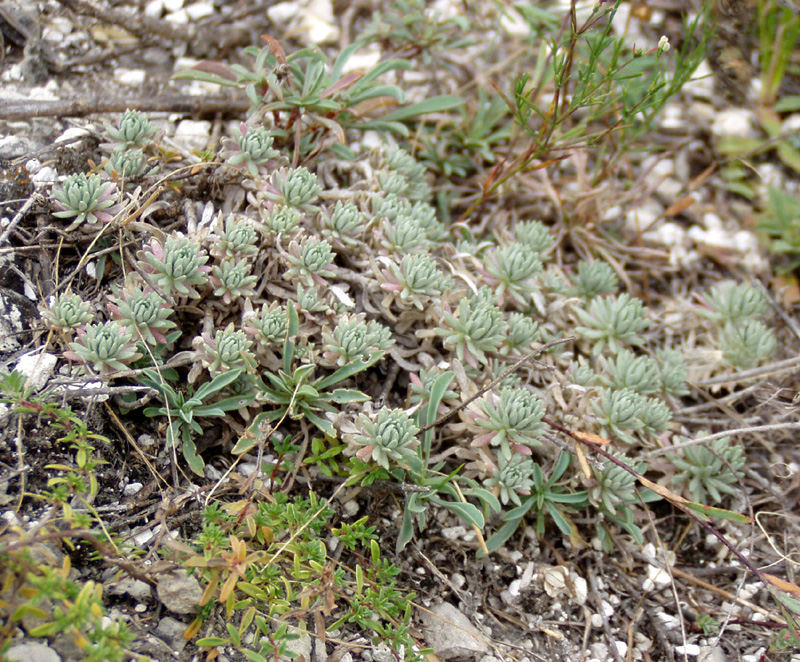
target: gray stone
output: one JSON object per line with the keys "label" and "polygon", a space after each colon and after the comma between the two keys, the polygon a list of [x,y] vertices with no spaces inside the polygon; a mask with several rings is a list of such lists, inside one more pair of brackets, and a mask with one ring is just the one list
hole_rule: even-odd
{"label": "gray stone", "polygon": [[698,662],[728,662],[728,659],[725,653],[720,646],[717,646],[712,649],[710,646],[700,646],[700,653],[698,658]]}
{"label": "gray stone", "polygon": [[[287,642],[286,648],[290,651],[296,653],[306,662],[311,662],[312,658],[312,640],[308,633],[299,630],[295,628],[290,627],[289,632],[300,635],[299,638]],[[280,659],[284,662],[290,662],[290,658],[286,657]],[[299,656],[297,660],[301,659]]]}
{"label": "gray stone", "polygon": [[373,649],[373,662],[396,662],[397,658],[391,648],[386,643],[381,643]]}
{"label": "gray stone", "polygon": [[431,607],[430,613],[422,612],[423,632],[426,642],[434,651],[440,659],[445,660],[453,658],[470,657],[475,658],[489,652],[490,648],[481,634],[468,618],[450,603],[444,602]]}
{"label": "gray stone", "polygon": [[51,648],[45,644],[35,643],[26,643],[13,646],[7,651],[5,659],[9,662],[61,662],[61,657]]}
{"label": "gray stone", "polygon": [[184,568],[161,576],[157,585],[157,593],[159,599],[169,611],[179,614],[189,614],[194,613],[203,594],[203,590],[196,578],[188,575]]}
{"label": "gray stone", "polygon": [[67,662],[76,662],[85,658],[86,654],[77,644],[72,636],[62,632],[53,638],[50,645],[58,654],[63,661]]}
{"label": "gray stone", "polygon": [[128,595],[137,600],[142,601],[150,599],[151,595],[151,586],[140,580],[129,577],[125,577],[119,581],[107,585],[107,592],[116,596]]}
{"label": "gray stone", "polygon": [[183,636],[187,628],[186,624],[171,617],[163,617],[160,621],[154,633],[171,649],[176,652],[180,653],[184,648],[188,642]]}

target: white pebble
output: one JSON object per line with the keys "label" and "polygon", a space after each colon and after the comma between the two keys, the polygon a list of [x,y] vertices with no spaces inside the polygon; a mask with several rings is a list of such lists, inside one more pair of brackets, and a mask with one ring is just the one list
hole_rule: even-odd
{"label": "white pebble", "polygon": [[207,146],[211,130],[211,123],[207,121],[182,120],[178,124],[175,131],[174,138],[175,142],[179,144],[189,151],[199,151],[203,149]]}
{"label": "white pebble", "polygon": [[35,390],[41,389],[46,383],[53,373],[58,359],[55,355],[47,353],[30,352],[20,357],[14,369],[27,378],[28,385]]}
{"label": "white pebble", "polygon": [[731,108],[718,112],[711,126],[711,131],[713,135],[719,138],[745,138],[756,137],[757,134],[754,128],[753,115],[752,111],[746,109],[736,108]]}
{"label": "white pebble", "polygon": [[185,11],[191,20],[198,20],[209,17],[214,15],[214,6],[209,3],[199,2],[190,5],[185,8]]}
{"label": "white pebble", "polygon": [[146,75],[144,69],[130,69],[116,68],[114,74],[115,80],[122,84],[134,86],[144,84]]}
{"label": "white pebble", "polygon": [[143,489],[143,484],[139,482],[132,482],[125,486],[123,490],[123,495],[127,497],[132,496],[136,494]]}
{"label": "white pebble", "polygon": [[680,645],[675,647],[675,652],[682,655],[686,655],[695,657],[700,654],[700,649],[699,645],[693,644],[687,644],[685,645]]}

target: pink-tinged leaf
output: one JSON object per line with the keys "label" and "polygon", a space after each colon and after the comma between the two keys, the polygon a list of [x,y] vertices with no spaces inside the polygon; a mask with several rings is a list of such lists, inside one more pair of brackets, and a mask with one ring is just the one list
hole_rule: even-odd
{"label": "pink-tinged leaf", "polygon": [[357,451],[355,455],[358,458],[362,460],[369,458],[375,447],[374,445],[370,445],[362,448]]}
{"label": "pink-tinged leaf", "polygon": [[319,95],[323,99],[328,98],[349,87],[363,77],[365,72],[360,70],[357,70],[346,74]]}
{"label": "pink-tinged leaf", "polygon": [[214,61],[203,61],[191,67],[194,70],[199,71],[215,75],[228,80],[235,81],[237,80],[237,75],[226,65],[222,63]]}
{"label": "pink-tinged leaf", "polygon": [[288,62],[284,50],[278,41],[272,37],[266,34],[262,34],[261,37],[280,64],[284,65]]}
{"label": "pink-tinged leaf", "polygon": [[780,590],[800,598],[800,587],[783,579],[767,573],[761,573],[762,577],[770,582],[774,586]]}
{"label": "pink-tinged leaf", "polygon": [[474,439],[471,443],[471,447],[482,447],[488,445],[493,438],[496,434],[496,432],[491,432],[479,436]]}

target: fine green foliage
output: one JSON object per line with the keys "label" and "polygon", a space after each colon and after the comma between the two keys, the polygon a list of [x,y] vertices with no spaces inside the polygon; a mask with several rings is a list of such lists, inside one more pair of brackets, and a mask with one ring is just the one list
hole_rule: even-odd
{"label": "fine green foliage", "polygon": [[383,354],[382,350],[373,351],[368,359],[360,358],[345,361],[339,368],[329,375],[312,379],[315,369],[315,364],[304,364],[294,367],[297,348],[295,341],[299,328],[299,320],[295,306],[290,302],[287,308],[287,322],[281,369],[276,374],[265,372],[266,381],[258,380],[259,395],[257,399],[277,409],[259,414],[249,428],[250,433],[242,438],[234,449],[234,453],[243,453],[253,448],[258,441],[260,428],[263,424],[289,418],[297,420],[306,419],[329,436],[335,436],[334,426],[324,414],[337,412],[335,405],[368,401],[368,397],[356,389],[335,388],[329,392],[328,389],[367,369],[379,360]]}
{"label": "fine green foliage", "polygon": [[144,147],[150,144],[157,130],[145,113],[139,113],[138,111],[128,109],[119,116],[116,127],[109,124],[105,125],[106,131],[111,138],[125,148],[138,147]]}
{"label": "fine green foliage", "polygon": [[228,151],[232,153],[225,162],[235,167],[246,169],[249,174],[255,177],[259,174],[259,168],[278,156],[281,152],[272,148],[274,137],[271,132],[264,127],[250,128],[244,124],[239,127],[239,133],[234,135],[234,144],[229,145]]}
{"label": "fine green foliage", "polygon": [[529,455],[531,447],[540,446],[540,436],[544,426],[541,420],[545,413],[543,404],[537,396],[525,389],[506,388],[501,391],[496,403],[487,398],[482,398],[479,405],[484,417],[476,418],[477,425],[490,431],[474,439],[472,445],[478,447],[489,444],[499,447],[500,456],[509,462],[515,452]]}
{"label": "fine green foliage", "polygon": [[725,363],[738,368],[747,368],[752,367],[773,356],[777,347],[777,340],[773,330],[769,328],[759,320],[748,319],[738,324],[727,322],[719,335],[719,345],[723,355]]}
{"label": "fine green foliage", "polygon": [[759,44],[759,60],[761,79],[760,103],[765,106],[774,104],[778,101],[780,88],[786,74],[791,68],[792,55],[796,52],[798,38],[800,37],[800,17],[793,8],[772,0],[760,0],[756,3]]}
{"label": "fine green foliage", "polygon": [[[269,35],[236,66],[207,61],[175,77],[221,84],[246,93],[253,107],[245,122],[217,124],[222,133],[197,152],[169,145],[145,115],[127,110],[108,131],[97,173],[70,177],[53,199],[72,229],[97,226],[62,243],[51,274],[60,295],[41,307],[51,357],[81,361],[59,367],[59,379],[98,371],[111,398],[101,412],[105,428],[129,432],[142,424],[162,445],[141,455],[180,496],[190,478],[206,502],[199,518],[178,525],[166,502],[158,513],[161,561],[190,571],[205,589],[185,636],[210,659],[222,654],[262,662],[294,657],[290,644],[312,624],[321,646],[339,636],[389,644],[397,659],[422,660],[411,622],[413,604],[401,589],[399,569],[386,559],[386,539],[399,555],[420,533],[459,523],[490,554],[534,534],[573,559],[587,548],[625,554],[642,545],[647,502],[665,494],[679,506],[672,515],[726,516],[701,505],[738,494],[746,448],[721,442],[643,463],[649,446],[668,447],[674,434],[697,431],[689,374],[699,389],[770,358],[779,348],[762,290],[734,281],[713,285],[693,310],[681,299],[690,291],[674,278],[685,266],[643,246],[611,206],[647,196],[654,186],[644,179],[659,111],[678,93],[704,55],[703,15],[689,23],[678,47],[652,37],[652,49],[632,47],[614,7],[602,2],[561,19],[546,7],[486,5],[467,19],[443,18],[420,0],[394,0],[379,7],[363,33],[341,52],[312,47],[289,54]],[[119,464],[120,450],[13,373],[0,379],[5,416],[37,415],[6,428],[38,451],[50,437],[22,436],[52,418],[69,457],[48,466],[37,496],[47,506],[40,534],[92,546],[96,560],[160,580],[150,564],[130,565],[132,551],[103,528],[95,503],[109,483],[99,469],[103,456]],[[0,550],[0,615],[17,629],[92,641],[83,626],[96,625],[103,598],[96,585],[85,589],[60,566],[30,561],[20,553],[32,528],[20,519],[12,555]],[[775,251],[795,252],[795,201],[775,195],[762,227],[775,238]],[[494,41],[514,14],[532,29],[518,55],[499,61]],[[760,122],[787,167],[794,158],[782,118],[759,111]],[[491,45],[474,40],[475,55],[488,57],[486,76],[467,81],[472,62],[449,54],[488,27]],[[128,641],[103,622],[94,639],[110,642],[104,659],[117,660]],[[458,90],[461,97],[442,96],[404,107],[406,85],[411,93]],[[22,471],[8,479],[23,502],[34,492]],[[6,607],[12,603],[50,627],[36,631]],[[663,487],[671,481],[699,503],[684,506]],[[127,210],[118,226],[105,226],[117,202]],[[362,70],[348,70],[358,54],[376,58]],[[32,230],[21,216],[7,241]],[[373,495],[380,510],[351,511]],[[749,390],[721,386],[732,399]]]}
{"label": "fine green foliage", "polygon": [[363,414],[358,418],[364,434],[354,436],[353,443],[361,447],[355,455],[359,459],[371,459],[388,471],[391,463],[419,473],[422,467],[415,449],[419,442],[416,438],[419,428],[407,412],[399,409],[391,410],[384,407],[373,420]]}
{"label": "fine green foliage", "polygon": [[85,223],[91,226],[108,223],[112,220],[116,211],[117,190],[114,182],[103,182],[99,175],[91,175],[87,176],[83,173],[76,173],[65,180],[60,190],[54,190],[53,195],[60,210],[53,213],[56,217],[73,220],[64,230],[68,232],[77,228]]}
{"label": "fine green foliage", "polygon": [[[347,626],[356,628],[397,651],[404,650],[411,660],[418,662],[424,650],[414,654],[409,630],[414,594],[402,591],[398,584],[399,569],[382,555],[374,527],[366,526],[364,519],[332,526],[334,513],[311,492],[307,496],[291,499],[279,492],[272,501],[262,501],[238,515],[246,501],[221,506],[215,502],[205,509],[203,529],[193,542],[194,551],[184,554],[183,566],[193,569],[207,588],[199,604],[207,613],[214,602],[224,609],[226,624],[225,636],[206,636],[195,641],[198,646],[210,651],[219,646],[231,647],[255,662],[293,657],[288,645],[299,636],[297,629],[288,625],[287,620],[336,615],[325,627],[331,630]],[[351,573],[329,557],[322,536],[329,530],[348,556],[354,552],[359,560]],[[204,619],[202,611],[189,628],[195,632],[201,629]]]}
{"label": "fine green foliage", "polygon": [[444,317],[450,328],[436,328],[436,334],[442,336],[445,346],[454,345],[458,358],[474,367],[487,362],[486,352],[498,351],[503,340],[504,325],[500,309],[493,301],[493,295],[487,287],[468,298],[462,298],[459,304],[457,316],[446,311]]}
{"label": "fine green foliage", "polygon": [[111,297],[108,309],[112,319],[117,320],[124,328],[129,329],[134,340],[141,340],[154,347],[168,342],[165,333],[176,327],[176,323],[168,319],[172,315],[173,311],[158,293],[131,286]]}
{"label": "fine green foliage", "polygon": [[586,326],[579,326],[574,330],[579,334],[594,342],[592,352],[597,356],[607,344],[609,349],[613,354],[623,349],[624,345],[641,345],[645,341],[639,334],[650,326],[650,321],[644,317],[645,309],[640,300],[624,293],[619,296],[613,296],[601,298],[594,298],[588,311],[576,309],[579,319]]}
{"label": "fine green foliage", "polygon": [[307,48],[288,55],[277,41],[266,35],[261,35],[266,44],[263,48],[249,47],[243,50],[253,61],[252,70],[240,65],[228,65],[218,62],[205,62],[173,76],[178,80],[197,80],[244,89],[252,103],[251,112],[271,113],[280,120],[274,134],[285,138],[294,131],[301,151],[307,153],[315,149],[324,135],[330,132],[342,146],[345,142],[345,129],[375,129],[407,135],[408,131],[401,122],[428,113],[449,109],[462,104],[457,97],[435,97],[390,113],[379,119],[366,120],[362,117],[371,108],[404,103],[405,95],[399,87],[380,83],[379,78],[388,72],[412,68],[411,63],[401,59],[386,59],[367,72],[359,71],[344,73],[345,64],[360,48],[358,41],[344,49],[331,65],[319,49]]}
{"label": "fine green foliage", "polygon": [[495,534],[485,542],[489,552],[495,551],[507,541],[521,525],[526,515],[532,511],[535,515],[535,528],[537,536],[542,537],[545,532],[546,519],[548,515],[565,536],[572,536],[575,525],[569,517],[570,513],[587,505],[588,500],[586,491],[570,492],[566,487],[556,484],[561,480],[570,464],[570,455],[562,451],[556,461],[549,478],[545,479],[541,466],[537,463],[532,463],[530,494],[519,506],[504,513],[502,518],[505,523]]}
{"label": "fine green foliage", "polygon": [[72,293],[62,293],[55,297],[49,307],[43,311],[42,316],[47,326],[53,330],[64,332],[72,331],[87,323],[92,321],[94,316],[90,304],[83,301],[79,295]]}
{"label": "fine green foliage", "polygon": [[156,390],[164,404],[160,407],[148,407],[143,411],[147,417],[166,417],[168,421],[166,435],[167,444],[171,449],[180,447],[184,458],[192,471],[201,476],[204,475],[205,462],[198,454],[193,436],[204,432],[199,420],[206,418],[224,417],[226,413],[246,406],[253,401],[253,397],[239,395],[218,399],[214,399],[240,376],[241,370],[230,370],[218,375],[195,390],[188,388],[186,393],[173,387],[166,378],[176,376],[171,371],[163,370],[146,369],[139,379],[142,384]]}
{"label": "fine green foliage", "polygon": [[780,271],[788,273],[794,271],[800,264],[800,201],[794,196],[777,188],[770,186],[768,190],[768,202],[767,209],[760,219],[759,228],[772,239],[769,243],[770,248],[775,254],[786,255],[789,260],[788,264],[779,265]]}
{"label": "fine green foliage", "polygon": [[146,248],[138,254],[140,266],[151,275],[151,280],[165,292],[169,294],[175,293],[197,299],[201,296],[195,286],[207,284],[210,267],[204,265],[209,259],[196,243],[185,237],[169,236],[162,245],[155,237]]}
{"label": "fine green foliage", "polygon": [[685,486],[694,501],[704,504],[722,502],[723,494],[734,495],[738,493],[735,487],[741,476],[740,470],[746,463],[742,447],[738,444],[731,444],[729,437],[721,437],[711,441],[710,446],[698,445],[685,447],[682,452],[682,457],[672,454],[668,457],[680,471],[673,478],[673,483]]}
{"label": "fine green foliage", "polygon": [[[98,548],[103,548],[106,542],[116,545],[120,553],[128,553],[120,542],[109,538],[92,505],[99,492],[98,470],[104,462],[96,456],[96,448],[110,444],[110,440],[90,431],[80,414],[67,407],[44,400],[26,387],[24,376],[15,371],[9,374],[0,374],[0,401],[10,405],[20,420],[33,417],[42,422],[57,436],[57,442],[75,452],[74,458],[64,458],[61,463],[47,465],[47,488],[36,496],[50,508],[50,514],[40,522],[35,537],[17,524],[0,531],[0,620],[18,630],[23,630],[27,638],[66,636],[77,646],[82,660],[120,662],[130,657],[129,647],[135,638],[123,621],[111,618],[103,601],[103,585],[91,580],[84,581],[72,568],[69,556],[47,540],[63,538],[63,531],[80,530],[86,532],[86,540]],[[15,640],[5,632],[0,644],[0,655],[6,653]],[[66,536],[67,546],[75,548]]]}
{"label": "fine green foliage", "polygon": [[137,350],[131,329],[114,321],[108,321],[104,323],[89,324],[79,330],[75,341],[69,343],[70,351],[64,353],[66,357],[90,365],[93,370],[100,374],[104,374],[126,370],[129,364],[142,356]]}

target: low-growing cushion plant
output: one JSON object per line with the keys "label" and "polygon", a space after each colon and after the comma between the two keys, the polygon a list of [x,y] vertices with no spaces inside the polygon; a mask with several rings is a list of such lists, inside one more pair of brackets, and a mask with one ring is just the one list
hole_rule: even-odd
{"label": "low-growing cushion plant", "polygon": [[[462,105],[447,96],[372,118],[370,112],[404,99],[399,86],[378,84],[380,75],[409,69],[406,60],[387,59],[367,73],[343,71],[358,43],[332,61],[314,48],[288,55],[273,38],[248,51],[252,67],[209,62],[179,76],[244,89],[253,105],[248,122],[235,126],[212,165],[218,182],[245,192],[233,205],[220,193],[201,205],[190,199],[119,229],[133,248],[114,253],[121,268],[95,278],[115,281],[109,291],[57,292],[44,308],[44,322],[75,371],[137,393],[108,404],[122,429],[136,420],[156,440],[155,463],[172,462],[174,487],[196,482],[213,495],[246,459],[255,465],[235,502],[208,497],[195,532],[161,549],[166,561],[192,570],[204,589],[186,636],[211,655],[228,646],[257,661],[288,655],[294,627],[313,621],[319,636],[329,630],[354,628],[414,659],[422,659],[410,632],[412,597],[398,588],[398,572],[369,520],[338,521],[332,503],[342,489],[384,489],[397,496],[395,552],[403,551],[418,534],[450,517],[474,532],[482,555],[495,552],[525,530],[542,539],[555,534],[577,548],[588,538],[608,553],[627,540],[641,546],[644,503],[663,497],[682,503],[666,484],[701,506],[733,496],[745,461],[741,447],[720,438],[708,446],[686,447],[649,466],[648,451],[677,443],[688,430],[672,416],[685,395],[693,357],[703,352],[705,373],[713,380],[762,364],[779,350],[764,298],[748,284],[724,283],[708,287],[691,315],[696,345],[687,354],[661,316],[660,300],[646,297],[604,245],[595,252],[573,219],[519,217],[491,204],[515,175],[558,164],[573,139],[601,147],[596,171],[610,169],[689,75],[698,54],[687,45],[670,80],[663,78],[664,43],[623,63],[625,44],[606,28],[579,47],[592,21],[555,44],[546,74],[570,103],[543,112],[527,73],[514,80],[512,95],[481,101],[472,119],[444,141],[451,153],[432,153],[430,127],[416,126],[428,146],[420,157],[390,140],[357,154],[346,145],[368,128],[408,136],[404,120]],[[75,173],[53,190],[53,212],[82,243],[112,222],[114,205],[134,202],[134,190],[116,183],[129,175],[154,186],[156,172],[135,165],[160,153],[159,178],[175,173],[147,116],[130,110],[107,128],[113,160],[104,173]],[[18,372],[4,379],[4,394],[20,415],[48,415],[67,430],[76,460],[57,464],[45,500],[94,543],[101,558],[126,569],[121,546],[92,514],[90,500],[98,492],[92,435],[71,413],[27,391]],[[129,643],[124,629],[103,627],[99,586],[69,580],[69,564],[23,572],[30,562],[16,545],[8,560],[6,580],[28,583],[21,608],[48,621],[30,636],[67,630],[76,636],[91,627],[110,660]],[[425,169],[465,176],[480,161],[498,164],[478,191],[471,191],[459,210],[467,221],[451,222],[450,198]],[[499,161],[492,150],[513,135],[495,125],[506,119],[533,142]],[[393,40],[425,36],[383,15],[369,34]],[[558,51],[563,47],[584,63],[580,81],[571,80]],[[564,440],[612,449],[589,461]],[[610,130],[591,133],[601,111],[619,118]],[[354,568],[336,564],[331,548],[345,549]],[[635,83],[625,70],[631,61],[648,74]],[[310,485],[301,497],[290,491],[301,478]],[[219,614],[226,629],[205,635]],[[71,605],[82,616],[67,624]],[[608,10],[599,3],[592,20]]]}

